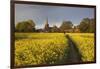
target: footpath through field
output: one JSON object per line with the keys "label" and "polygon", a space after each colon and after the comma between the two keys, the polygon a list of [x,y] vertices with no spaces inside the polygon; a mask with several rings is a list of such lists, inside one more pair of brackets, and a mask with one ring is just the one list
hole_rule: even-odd
{"label": "footpath through field", "polygon": [[68,40],[69,45],[69,49],[68,54],[67,63],[77,63],[82,62],[80,53],[79,52],[75,44],[69,36],[70,35],[66,35],[66,37]]}

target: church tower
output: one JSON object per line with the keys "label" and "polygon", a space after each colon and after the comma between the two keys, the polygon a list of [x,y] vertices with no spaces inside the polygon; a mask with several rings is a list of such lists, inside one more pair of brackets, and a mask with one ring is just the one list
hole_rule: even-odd
{"label": "church tower", "polygon": [[50,28],[49,29],[48,19],[47,17],[44,29],[45,32],[49,32]]}

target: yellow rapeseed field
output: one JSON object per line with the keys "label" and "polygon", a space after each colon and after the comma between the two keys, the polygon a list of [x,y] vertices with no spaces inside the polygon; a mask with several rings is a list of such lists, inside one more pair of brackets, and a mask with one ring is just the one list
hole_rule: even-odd
{"label": "yellow rapeseed field", "polygon": [[79,52],[80,52],[82,56],[82,60],[85,61],[94,61],[94,34],[92,33],[72,33],[74,34],[70,33],[68,34],[73,41],[76,45],[79,50]]}
{"label": "yellow rapeseed field", "polygon": [[16,38],[15,43],[15,65],[17,66],[30,65],[45,64],[56,64],[56,63],[58,64],[66,62],[63,60],[66,59],[67,55],[68,43],[67,43],[68,41],[65,36],[64,34],[60,33],[15,33],[15,40]]}
{"label": "yellow rapeseed field", "polygon": [[88,61],[94,61],[94,34],[90,33],[66,33],[64,36],[64,33],[15,33],[15,66],[33,65],[46,64],[61,64],[66,63],[67,57],[68,57],[68,53],[70,45],[69,46],[68,40],[66,36],[66,35],[70,35],[69,36],[76,45],[81,55],[82,55],[81,58],[83,62]]}

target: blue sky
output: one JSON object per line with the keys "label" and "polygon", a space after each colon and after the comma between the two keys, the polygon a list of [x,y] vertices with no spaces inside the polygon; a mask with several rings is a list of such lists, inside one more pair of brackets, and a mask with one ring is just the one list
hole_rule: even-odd
{"label": "blue sky", "polygon": [[50,26],[51,26],[55,25],[59,27],[62,23],[64,21],[70,21],[75,25],[79,24],[80,22],[83,18],[88,18],[86,17],[90,18],[94,18],[94,8],[86,8],[72,7],[67,7],[55,6],[51,6],[37,5],[22,4],[16,4],[15,7],[15,26],[18,22],[26,20],[31,19],[36,23],[36,28],[43,28],[47,18],[48,18],[48,22]]}

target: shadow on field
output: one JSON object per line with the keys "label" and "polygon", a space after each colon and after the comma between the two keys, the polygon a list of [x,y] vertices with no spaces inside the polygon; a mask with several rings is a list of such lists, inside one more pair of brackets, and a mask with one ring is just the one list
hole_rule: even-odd
{"label": "shadow on field", "polygon": [[66,35],[66,37],[68,40],[69,45],[69,49],[68,54],[67,63],[78,63],[82,62],[81,55],[77,47],[76,46],[76,45],[69,36],[70,35]]}
{"label": "shadow on field", "polygon": [[15,37],[15,40],[27,39],[29,37]]}

